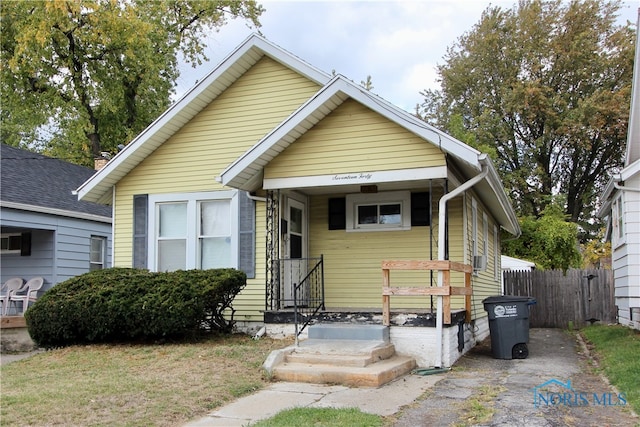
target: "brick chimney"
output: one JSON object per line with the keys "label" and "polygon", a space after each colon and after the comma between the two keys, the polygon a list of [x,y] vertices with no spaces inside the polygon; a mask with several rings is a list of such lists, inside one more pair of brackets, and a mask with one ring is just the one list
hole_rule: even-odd
{"label": "brick chimney", "polygon": [[97,172],[98,171],[105,167],[111,158],[111,154],[108,152],[101,152],[100,156],[94,158],[94,168]]}
{"label": "brick chimney", "polygon": [[109,160],[103,157],[98,157],[94,158],[94,169],[97,171],[101,170],[107,164]]}

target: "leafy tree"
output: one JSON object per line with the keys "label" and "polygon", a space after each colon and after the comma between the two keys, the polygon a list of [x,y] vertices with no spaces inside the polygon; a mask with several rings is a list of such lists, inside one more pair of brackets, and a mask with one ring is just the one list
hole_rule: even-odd
{"label": "leafy tree", "polygon": [[611,268],[611,242],[605,239],[605,228],[601,228],[595,238],[591,239],[581,246],[582,258],[582,268],[586,269],[599,268]]}
{"label": "leafy tree", "polygon": [[532,216],[520,218],[520,224],[522,231],[522,235],[519,239],[513,240],[504,239],[503,250],[505,254],[519,258],[524,258],[533,262],[541,269],[560,269],[565,270],[580,267],[581,257],[577,241],[578,228],[575,223],[567,221],[563,209],[563,204],[561,198],[557,198],[547,206],[538,218]]}
{"label": "leafy tree", "polygon": [[443,65],[437,67],[442,90],[421,92],[425,99],[420,112],[424,119],[455,134],[463,129],[476,135],[468,143],[491,154],[520,217],[539,217],[553,195],[562,194],[567,196],[564,210],[570,221],[579,223],[583,230],[591,231],[599,226],[591,221],[599,192],[610,176],[622,163],[627,128],[633,63],[634,31],[630,26],[617,26],[615,22],[620,5],[618,1],[554,1],[522,0],[510,10],[492,6],[484,11],[479,22],[448,49]]}
{"label": "leafy tree", "polygon": [[185,61],[195,66],[207,59],[204,54],[205,40],[209,33],[224,25],[231,18],[242,18],[257,26],[263,9],[255,0],[85,0],[39,1],[5,1],[0,3],[1,23],[1,138],[4,143],[25,146],[82,164],[91,164],[92,158],[104,151],[114,152],[117,145],[127,143],[168,107],[178,74],[178,61],[180,52]]}

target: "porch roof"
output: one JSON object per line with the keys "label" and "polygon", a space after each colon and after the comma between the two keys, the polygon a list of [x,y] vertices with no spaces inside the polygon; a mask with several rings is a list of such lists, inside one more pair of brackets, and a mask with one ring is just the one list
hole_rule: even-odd
{"label": "porch roof", "polygon": [[[483,164],[488,165],[489,171],[486,178],[478,184],[480,196],[490,208],[501,226],[511,234],[519,235],[520,231],[515,213],[505,193],[500,179],[493,165],[484,154],[439,130],[357,85],[341,75],[336,75],[310,99],[279,125],[225,169],[218,179],[223,185],[251,192],[264,188],[264,167],[304,134],[348,99],[355,100],[391,121],[413,133],[429,143],[436,145],[449,156],[449,161],[454,162],[458,170],[466,177],[471,177],[481,172]],[[407,181],[419,179],[429,179],[430,174],[437,173],[430,178],[445,178],[447,174],[432,167],[433,171],[422,171],[422,176],[418,178],[409,173],[403,178]]]}

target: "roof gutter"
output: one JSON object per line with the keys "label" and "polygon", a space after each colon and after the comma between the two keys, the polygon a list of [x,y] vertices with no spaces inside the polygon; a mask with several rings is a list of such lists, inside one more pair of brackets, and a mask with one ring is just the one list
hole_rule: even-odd
{"label": "roof gutter", "polygon": [[[440,199],[438,212],[439,216],[438,231],[438,260],[444,260],[445,254],[445,224],[446,208],[448,201],[458,196],[474,186],[485,178],[489,172],[489,163],[486,154],[481,154],[478,158],[482,168],[480,173],[455,189],[451,192],[446,194]],[[443,303],[442,296],[437,296],[437,303],[436,334],[436,345],[437,349],[436,358],[436,367],[442,367],[443,352],[442,347],[443,315]],[[438,273],[438,286],[442,288],[443,282],[443,274],[440,270]]]}
{"label": "roof gutter", "polygon": [[113,223],[112,218],[104,216],[93,214],[48,207],[5,201],[0,201],[0,207],[5,208],[28,211],[45,214],[61,216],[104,223]]}
{"label": "roof gutter", "polygon": [[614,182],[613,184],[614,188],[618,190],[625,191],[640,192],[640,188],[628,187],[619,184],[619,182]]}

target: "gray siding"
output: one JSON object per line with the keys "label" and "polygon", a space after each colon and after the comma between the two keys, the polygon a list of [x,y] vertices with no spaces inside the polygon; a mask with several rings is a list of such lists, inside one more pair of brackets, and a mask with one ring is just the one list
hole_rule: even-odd
{"label": "gray siding", "polygon": [[2,232],[18,232],[31,231],[32,235],[31,256],[21,256],[17,254],[8,254],[2,255],[0,260],[1,264],[0,279],[3,282],[11,277],[21,277],[26,280],[38,276],[44,277],[45,283],[43,291],[58,283],[89,271],[89,259],[90,239],[92,235],[106,237],[107,241],[106,256],[106,267],[110,267],[112,263],[111,254],[112,250],[111,227],[110,223],[66,217],[2,208],[1,215]]}

